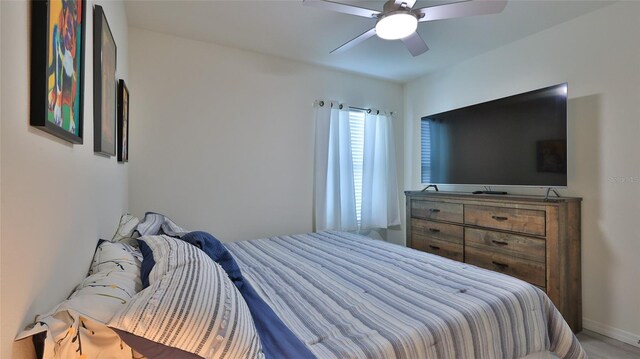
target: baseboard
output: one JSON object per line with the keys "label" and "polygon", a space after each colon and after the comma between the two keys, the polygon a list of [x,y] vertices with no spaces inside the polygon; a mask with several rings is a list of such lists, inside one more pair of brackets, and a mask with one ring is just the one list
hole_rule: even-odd
{"label": "baseboard", "polygon": [[583,328],[597,333],[620,341],[631,345],[640,348],[640,335],[635,334],[616,328],[607,325],[593,320],[589,319],[583,317]]}

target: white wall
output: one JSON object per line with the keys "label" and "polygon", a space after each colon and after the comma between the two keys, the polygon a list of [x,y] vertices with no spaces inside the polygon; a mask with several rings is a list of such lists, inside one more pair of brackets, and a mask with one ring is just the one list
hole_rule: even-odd
{"label": "white wall", "polygon": [[[71,145],[39,130],[29,127],[29,6],[27,2],[13,2],[1,1],[1,160],[2,164],[1,183],[1,270],[2,274],[0,358],[18,357],[18,351],[12,348],[12,340],[25,324],[32,322],[36,314],[45,312],[67,297],[76,285],[85,277],[98,238],[110,238],[115,230],[119,216],[128,209],[127,166],[117,163],[114,157],[107,159],[93,154],[92,77],[92,12],[87,13],[85,66],[84,145]],[[128,69],[128,27],[123,2],[109,1],[103,5],[118,47],[118,77],[127,79]],[[87,8],[91,8],[94,2],[88,1]]]}
{"label": "white wall", "polygon": [[[0,70],[0,204],[1,204],[2,200],[2,134],[2,85],[2,71]],[[2,300],[1,302],[2,294],[2,206],[0,205],[0,311],[2,307]],[[2,6],[0,6],[0,45],[2,42],[1,38],[2,22]],[[3,51],[1,45],[0,47],[0,68],[2,70],[2,55]],[[0,322],[0,342],[2,339],[2,325]],[[0,357],[2,357],[2,351],[0,348]]]}
{"label": "white wall", "polygon": [[[312,104],[315,99],[334,99],[354,105],[402,111],[402,85],[339,72],[266,55],[130,28],[131,99],[130,204],[134,214],[141,216],[147,211],[156,211],[169,215],[180,224],[192,229],[206,230],[225,241],[257,238],[274,235],[307,232],[312,230],[314,120]],[[402,118],[400,114],[396,123],[397,144],[402,143]],[[390,231],[389,241],[402,241],[403,231]],[[402,174],[402,146],[398,145],[399,176]]]}
{"label": "white wall", "polygon": [[[585,327],[607,334],[637,345],[640,338],[640,233],[637,222],[640,218],[640,93],[640,49],[638,45],[640,2],[622,2],[591,13],[407,84],[405,88],[405,184],[407,188],[420,189],[419,142],[419,119],[423,116],[567,81],[569,85],[569,185],[561,194],[584,197],[582,209],[583,310]],[[541,195],[541,190],[530,191]]]}

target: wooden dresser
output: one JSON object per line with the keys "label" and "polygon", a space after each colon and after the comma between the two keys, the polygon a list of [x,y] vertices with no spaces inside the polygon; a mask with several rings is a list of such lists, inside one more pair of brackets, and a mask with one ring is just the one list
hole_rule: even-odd
{"label": "wooden dresser", "polygon": [[406,191],[407,243],[409,247],[510,275],[535,285],[546,292],[574,332],[582,331],[581,284],[581,198],[545,198],[536,196],[492,195],[478,195],[448,192],[418,192]]}

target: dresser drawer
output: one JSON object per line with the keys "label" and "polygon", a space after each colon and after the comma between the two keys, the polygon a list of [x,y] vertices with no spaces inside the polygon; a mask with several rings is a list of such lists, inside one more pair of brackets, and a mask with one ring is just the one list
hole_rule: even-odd
{"label": "dresser drawer", "polygon": [[512,276],[520,279],[540,287],[546,287],[545,272],[545,264],[540,262],[528,260],[505,254],[468,246],[465,249],[465,262],[474,265]]}
{"label": "dresser drawer", "polygon": [[437,222],[421,219],[412,218],[411,221],[412,234],[417,235],[424,236],[445,241],[459,244],[463,244],[464,230],[462,226]]}
{"label": "dresser drawer", "polygon": [[421,200],[411,200],[411,209],[412,217],[452,222],[459,223],[463,223],[463,205],[461,204],[437,202]]}
{"label": "dresser drawer", "polygon": [[544,263],[546,255],[546,241],[543,239],[523,236],[474,228],[465,228],[465,245],[489,250],[502,252],[523,258]]}
{"label": "dresser drawer", "polygon": [[473,225],[490,228],[500,229],[509,231],[542,236],[546,235],[546,214],[544,210],[537,210],[501,207],[497,207],[473,205],[465,205],[464,210],[464,220],[465,224]]}
{"label": "dresser drawer", "polygon": [[413,232],[411,247],[423,251],[458,261],[463,261],[464,255],[463,245],[440,240],[414,233]]}

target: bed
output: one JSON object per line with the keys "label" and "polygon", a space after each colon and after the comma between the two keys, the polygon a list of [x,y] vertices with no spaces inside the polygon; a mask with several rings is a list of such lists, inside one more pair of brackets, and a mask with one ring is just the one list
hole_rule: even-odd
{"label": "bed", "polygon": [[[141,358],[144,353],[151,358],[182,358],[219,357],[216,346],[215,340],[229,343],[230,348],[243,341],[256,358],[378,359],[383,358],[586,358],[586,354],[562,317],[545,294],[534,286],[514,278],[434,255],[354,234],[330,231],[243,241],[223,244],[207,233],[186,231],[160,214],[148,213],[142,223],[124,216],[114,239],[98,245],[89,275],[70,297],[47,314],[38,318],[37,325],[20,337],[46,331],[47,337],[38,336],[44,358],[83,358],[88,357]],[[197,330],[189,321],[218,328],[212,345],[204,352],[190,351],[170,343],[203,341],[212,330]],[[237,317],[211,309],[214,303],[241,308]],[[207,292],[207,287],[227,293],[215,299],[215,291]],[[159,321],[163,307],[170,319]],[[238,342],[238,331],[242,325],[243,338]],[[190,296],[186,291],[208,295]],[[176,328],[186,328],[177,335]],[[234,319],[238,324],[229,330]]]}
{"label": "bed", "polygon": [[514,278],[426,253],[353,234],[337,232],[324,232],[244,241],[225,244],[240,265],[243,275],[283,321],[307,346],[319,358],[518,358],[537,353],[552,352],[562,358],[582,358],[586,356],[577,339],[547,296],[534,286]]}

